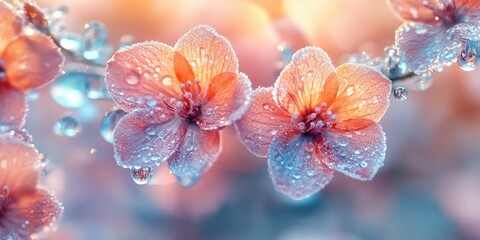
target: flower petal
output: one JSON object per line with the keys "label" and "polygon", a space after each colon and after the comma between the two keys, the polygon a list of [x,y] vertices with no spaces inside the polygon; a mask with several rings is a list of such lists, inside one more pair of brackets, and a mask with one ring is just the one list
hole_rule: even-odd
{"label": "flower petal", "polygon": [[55,224],[63,211],[62,205],[54,197],[44,190],[39,189],[30,194],[21,196],[14,201],[7,209],[7,211],[3,217],[2,221],[7,229],[17,229],[17,233],[22,237],[29,238],[31,234],[38,233],[47,229],[51,229],[52,225]]}
{"label": "flower petal", "polygon": [[219,35],[212,27],[203,25],[192,29],[179,39],[174,48],[177,51],[182,54],[189,63],[196,77],[200,80],[200,84],[202,88],[205,88],[212,79],[219,74],[225,72],[238,73],[238,61],[234,51],[229,41],[224,37]]}
{"label": "flower petal", "polygon": [[0,5],[0,57],[7,44],[11,41],[22,31],[22,20],[14,11],[11,6],[1,0]]}
{"label": "flower petal", "polygon": [[440,69],[455,61],[460,53],[462,48],[462,40],[456,36],[453,29],[449,29],[440,22],[431,24],[417,23],[414,27],[409,23],[404,23],[396,32],[396,45],[399,50],[400,57],[407,64],[408,68],[417,73],[422,73],[431,70]]}
{"label": "flower petal", "polygon": [[279,76],[275,83],[273,94],[275,100],[281,108],[289,113],[306,114],[313,112],[315,108],[319,106],[324,102],[329,105],[333,102],[337,92],[338,83],[334,73],[335,69],[328,55],[321,48],[315,47],[307,47],[300,50],[293,55],[292,62],[286,66]]}
{"label": "flower petal", "polygon": [[312,138],[307,137],[294,131],[288,131],[290,132],[280,133],[275,136],[270,147],[268,163],[269,172],[276,189],[280,192],[287,195],[292,198],[299,200],[310,196],[316,193],[329,183],[333,176],[333,171],[327,168],[319,158],[314,145]]}
{"label": "flower petal", "polygon": [[24,35],[20,36],[11,42],[7,46],[3,55],[5,62],[5,69],[7,78],[11,85],[24,90],[41,87],[53,81],[61,72],[64,61],[64,57],[61,55],[60,50],[49,37],[38,34],[31,35]]}
{"label": "flower petal", "polygon": [[0,137],[0,187],[8,186],[11,195],[16,196],[33,191],[37,185],[38,177],[37,165],[38,155],[37,151],[32,146],[9,134],[2,134]]}
{"label": "flower petal", "polygon": [[392,9],[397,16],[398,17],[405,20],[415,21],[422,22],[435,22],[435,16],[432,9],[428,8],[424,5],[422,0],[388,0],[389,3]]}
{"label": "flower petal", "polygon": [[234,124],[237,133],[240,139],[247,148],[254,154],[261,157],[268,157],[268,150],[273,139],[276,134],[287,130],[291,128],[291,116],[282,111],[274,101],[272,93],[273,87],[267,88],[258,88],[253,91],[252,104],[243,117]]}
{"label": "flower petal", "polygon": [[241,118],[250,105],[252,90],[251,83],[247,76],[243,73],[237,74],[227,72],[219,74],[212,79],[209,85],[207,93],[205,97],[205,102],[202,106],[202,114],[197,123],[202,130],[207,130],[217,129],[229,125],[233,122]]}
{"label": "flower petal", "polygon": [[113,56],[109,61],[106,68],[106,84],[113,101],[120,107],[127,112],[135,109],[144,109],[154,107],[159,107],[163,101],[160,95],[163,94],[168,97],[176,97],[180,91],[178,82],[173,65],[174,53],[171,47],[162,43],[150,41],[150,42],[138,43],[117,52]]}
{"label": "flower petal", "polygon": [[385,158],[386,146],[386,140],[384,132],[379,124],[371,121],[371,125],[363,129],[350,132],[346,131],[334,130],[329,131],[324,138],[323,146],[319,145],[319,151],[329,156],[323,159],[323,160],[328,167],[343,173],[346,175],[359,180],[371,180],[375,175],[380,167],[382,167]]}
{"label": "flower petal", "polygon": [[20,127],[24,125],[25,121],[26,113],[27,109],[27,105],[24,93],[21,91],[11,87],[5,84],[0,84],[0,124],[7,125],[16,125]]}
{"label": "flower petal", "polygon": [[367,66],[358,64],[345,64],[337,67],[337,74],[339,81],[338,96],[337,94],[336,100],[332,105],[330,109],[333,113],[337,115],[337,119],[343,120],[356,119],[368,119],[377,122],[382,118],[388,107],[389,103],[389,97],[391,89],[391,81],[387,79],[384,75],[373,69]]}
{"label": "flower petal", "polygon": [[219,131],[206,131],[201,129],[195,124],[190,124],[187,130],[184,138],[177,150],[168,161],[168,165],[171,172],[177,176],[188,177],[198,177],[205,173],[214,163],[217,159],[221,152],[222,147],[221,144],[221,137]]}
{"label": "flower petal", "polygon": [[177,117],[165,122],[152,122],[151,119],[146,119],[145,114],[139,111],[133,111],[122,118],[117,124],[114,130],[114,139],[113,143],[117,164],[125,168],[142,167],[157,165],[166,160],[176,151],[186,131],[186,123]]}

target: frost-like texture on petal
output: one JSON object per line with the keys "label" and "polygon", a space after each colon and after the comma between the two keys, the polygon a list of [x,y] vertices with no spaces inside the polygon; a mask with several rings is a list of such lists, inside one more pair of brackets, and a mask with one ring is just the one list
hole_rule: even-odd
{"label": "frost-like texture on petal", "polygon": [[8,186],[11,195],[17,195],[34,191],[37,183],[38,177],[37,165],[38,153],[33,147],[13,136],[5,134],[6,135],[0,135],[0,187]]}
{"label": "frost-like texture on petal", "polygon": [[311,112],[325,102],[329,105],[334,99],[337,93],[337,89],[338,85],[336,77],[334,73],[335,69],[329,57],[321,48],[315,47],[307,47],[300,50],[293,55],[292,62],[286,66],[278,78],[275,83],[273,94],[275,100],[281,108],[290,113],[302,114],[307,112]]}
{"label": "frost-like texture on petal", "polygon": [[253,91],[252,104],[243,117],[234,124],[238,135],[240,139],[249,150],[254,154],[261,157],[267,157],[269,148],[274,136],[291,128],[291,116],[280,109],[274,101],[272,93],[273,87],[267,88],[258,88]]}
{"label": "frost-like texture on petal", "polygon": [[0,0],[0,57],[4,49],[9,42],[17,35],[21,32],[22,28],[22,19],[18,15],[14,13],[14,11],[11,6],[4,2]]}
{"label": "frost-like texture on petal", "polygon": [[181,144],[176,151],[168,161],[168,166],[171,172],[177,176],[192,177],[199,177],[211,167],[217,159],[221,152],[221,137],[219,131],[207,131],[200,129],[196,124],[190,124]]}
{"label": "frost-like texture on petal", "polygon": [[114,130],[114,139],[113,144],[115,152],[115,157],[119,166],[127,168],[149,166],[157,165],[166,160],[176,151],[184,136],[186,129],[186,122],[177,118],[173,118],[167,122],[159,123],[153,123],[144,117],[144,113],[138,111],[134,111],[123,117],[118,123]]}
{"label": "frost-like texture on petal", "polygon": [[197,26],[189,31],[179,39],[174,48],[177,51],[183,55],[190,64],[195,75],[200,81],[202,88],[207,87],[209,82],[216,76],[221,73],[227,72],[236,73],[238,72],[238,61],[234,51],[229,41],[222,36],[218,35],[214,28],[207,26]]}
{"label": "frost-like texture on petal", "polygon": [[434,69],[442,68],[455,61],[462,50],[462,40],[457,36],[455,36],[455,29],[448,29],[440,22],[430,24],[418,23],[413,24],[409,23],[404,23],[396,32],[396,45],[399,50],[400,57],[406,63],[408,67],[417,73],[422,73]]}
{"label": "frost-like texture on petal", "polygon": [[219,74],[212,79],[209,85],[202,108],[202,114],[197,122],[200,128],[204,130],[208,130],[217,129],[229,125],[233,122],[241,118],[250,105],[252,90],[251,83],[247,76],[243,73],[237,74],[227,72]]}
{"label": "frost-like texture on petal", "polygon": [[24,125],[26,116],[27,106],[24,93],[21,91],[4,84],[0,84],[0,124],[7,125],[16,125],[20,127]]}
{"label": "frost-like texture on petal", "polygon": [[53,42],[50,38],[43,35],[34,34],[20,36],[8,44],[2,56],[5,62],[5,69],[8,81],[11,85],[24,90],[28,89],[41,87],[51,82],[60,74],[64,61],[64,57],[61,55],[60,50]]}
{"label": "frost-like texture on petal", "polygon": [[353,178],[361,180],[371,180],[375,175],[380,167],[382,167],[385,158],[386,146],[386,140],[385,135],[380,125],[371,121],[371,125],[363,129],[350,132],[346,132],[337,130],[330,130],[324,138],[323,146],[319,145],[320,151],[327,155],[323,160],[328,167],[343,173]]}
{"label": "frost-like texture on petal", "polygon": [[178,81],[174,71],[173,60],[174,54],[173,49],[169,46],[159,42],[146,42],[133,45],[117,52],[113,56],[109,61],[106,68],[106,84],[110,94],[115,103],[124,110],[128,112],[134,109],[142,109],[154,107],[158,107],[163,104],[160,95],[161,93],[169,97],[177,97],[179,91],[178,86]]}
{"label": "frost-like texture on petal", "polygon": [[389,0],[390,5],[395,14],[400,18],[406,20],[424,22],[435,22],[435,16],[431,9],[423,5],[423,0]]}
{"label": "frost-like texture on petal", "polygon": [[276,189],[280,192],[298,200],[308,197],[322,189],[333,178],[333,171],[327,168],[318,157],[312,138],[306,137],[294,131],[279,133],[275,136],[269,150],[269,157],[268,162],[269,172]]}
{"label": "frost-like texture on petal", "polygon": [[26,239],[33,233],[37,233],[44,230],[44,228],[51,228],[56,223],[62,212],[63,208],[59,202],[54,197],[44,190],[39,189],[30,194],[22,196],[8,206],[2,220],[3,226],[7,229],[17,229],[17,233],[22,237]]}
{"label": "frost-like texture on petal", "polygon": [[391,81],[387,79],[384,75],[371,68],[364,65],[356,64],[345,64],[337,67],[337,74],[339,83],[338,94],[335,101],[332,105],[330,109],[340,120],[359,119],[368,119],[377,122],[382,118],[388,107],[389,103],[389,97],[391,89]]}

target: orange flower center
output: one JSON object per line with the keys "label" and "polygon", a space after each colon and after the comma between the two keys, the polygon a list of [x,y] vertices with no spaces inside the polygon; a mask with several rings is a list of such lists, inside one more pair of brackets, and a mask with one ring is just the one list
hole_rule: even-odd
{"label": "orange flower center", "polygon": [[201,107],[196,98],[195,94],[200,93],[201,87],[198,79],[195,79],[193,84],[191,81],[187,81],[186,84],[181,83],[179,87],[180,87],[182,93],[176,98],[171,98],[167,101],[164,94],[160,94],[160,96],[163,100],[164,104],[165,104],[167,109],[175,113],[176,115],[193,122],[196,122],[200,112]]}
{"label": "orange flower center", "polygon": [[321,106],[316,107],[313,112],[308,114],[304,116],[299,116],[296,114],[292,114],[292,125],[300,131],[305,134],[315,135],[320,134],[327,129],[332,128],[334,123],[336,119],[336,115],[329,110],[327,110],[327,103],[323,102]]}

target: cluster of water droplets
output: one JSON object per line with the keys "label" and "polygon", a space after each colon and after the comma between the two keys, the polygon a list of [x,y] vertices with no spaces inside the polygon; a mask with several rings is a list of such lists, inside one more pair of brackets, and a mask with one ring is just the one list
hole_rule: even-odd
{"label": "cluster of water droplets", "polygon": [[471,71],[475,70],[479,62],[479,60],[477,56],[480,52],[479,46],[479,42],[477,41],[470,40],[466,40],[463,48],[459,56],[458,57],[458,63],[462,70],[467,71]]}

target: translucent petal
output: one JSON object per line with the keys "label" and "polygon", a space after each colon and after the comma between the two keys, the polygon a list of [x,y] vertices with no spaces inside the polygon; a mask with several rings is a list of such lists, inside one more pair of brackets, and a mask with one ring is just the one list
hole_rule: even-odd
{"label": "translucent petal", "polygon": [[26,116],[27,106],[25,98],[25,94],[21,91],[4,84],[0,84],[0,124],[9,125],[16,125],[20,127],[24,125]]}
{"label": "translucent petal", "polygon": [[33,191],[35,189],[38,179],[37,165],[38,157],[37,151],[30,145],[11,135],[4,134],[0,136],[0,190],[4,185],[8,186],[11,195],[16,196]]}
{"label": "translucent petal", "polygon": [[34,34],[21,36],[12,41],[5,49],[3,56],[5,63],[5,69],[7,78],[11,85],[24,90],[41,87],[53,81],[61,72],[64,61],[64,57],[61,55],[60,50],[53,42],[50,38],[43,35]]}
{"label": "translucent petal", "polygon": [[214,164],[221,152],[222,147],[220,133],[217,131],[206,131],[201,129],[195,124],[190,124],[187,130],[182,142],[176,151],[168,161],[168,165],[171,172],[177,176],[186,177],[198,177],[202,175]]}
{"label": "translucent petal", "polygon": [[153,98],[156,102],[153,107],[161,107],[163,100],[160,95],[163,94],[167,97],[177,97],[179,90],[178,81],[174,69],[173,62],[174,54],[173,49],[169,46],[159,42],[145,42],[143,43],[135,44],[117,52],[113,56],[109,61],[106,68],[106,85],[115,103],[124,110],[128,112],[134,109],[144,109],[152,107],[148,105],[148,100]]}
{"label": "translucent petal", "polygon": [[380,120],[388,108],[389,102],[389,97],[391,89],[391,81],[387,79],[384,75],[365,65],[357,64],[345,64],[337,67],[337,73],[339,85],[338,94],[335,101],[332,105],[330,109],[340,120],[357,119],[368,119],[376,122]]}
{"label": "translucent petal", "polygon": [[14,13],[13,8],[2,0],[0,3],[0,14],[1,18],[0,23],[0,57],[4,49],[8,43],[14,39],[14,37],[20,33],[22,29],[22,19],[18,15]]}
{"label": "translucent petal", "polygon": [[395,14],[400,18],[406,20],[421,22],[435,22],[435,16],[432,9],[428,8],[423,4],[423,0],[389,0],[390,5]]}
{"label": "translucent petal", "polygon": [[208,130],[217,129],[231,124],[235,121],[241,118],[250,105],[252,92],[251,82],[246,75],[242,73],[238,74],[230,73],[220,73],[212,79],[210,83],[202,107],[202,113],[197,123],[204,130]]}
{"label": "translucent petal", "polygon": [[5,215],[2,219],[2,222],[7,229],[17,229],[17,233],[26,239],[32,234],[48,229],[52,224],[56,223],[63,210],[62,205],[54,197],[44,190],[39,189],[32,193],[23,195],[19,197],[9,206]]}
{"label": "translucent petal", "polygon": [[311,138],[305,136],[294,131],[280,133],[275,136],[270,147],[268,163],[269,172],[276,189],[280,192],[287,195],[292,198],[299,200],[308,197],[322,189],[333,178],[333,171],[327,168],[319,158]]}
{"label": "translucent petal", "polygon": [[240,139],[247,148],[254,154],[261,157],[267,157],[269,148],[274,136],[277,134],[291,129],[291,116],[281,110],[274,101],[272,93],[273,87],[267,88],[258,88],[253,91],[252,104],[243,117],[235,123],[236,131]]}
{"label": "translucent petal", "polygon": [[118,165],[128,168],[137,167],[141,167],[157,165],[166,160],[176,151],[186,131],[186,122],[178,118],[174,118],[168,121],[160,123],[151,122],[150,119],[146,119],[143,112],[135,111],[128,114],[118,122],[114,130],[114,146],[115,156]]}
{"label": "translucent petal", "polygon": [[380,125],[372,121],[369,127],[351,132],[346,131],[332,130],[325,135],[323,145],[319,145],[320,151],[327,156],[323,160],[328,167],[343,173],[353,178],[361,180],[371,180],[375,175],[380,167],[382,167],[385,158],[386,146],[386,140],[385,135]]}
{"label": "translucent petal", "polygon": [[455,35],[455,31],[452,29],[448,29],[440,22],[432,24],[417,23],[413,25],[410,23],[403,24],[396,32],[396,45],[398,48],[401,59],[407,64],[408,68],[417,73],[422,73],[431,70],[440,70],[444,67],[455,61],[460,53],[462,48],[462,41]]}
{"label": "translucent petal", "polygon": [[213,28],[203,25],[192,29],[179,39],[174,48],[177,51],[182,54],[189,63],[194,73],[195,77],[199,79],[201,87],[205,88],[212,79],[219,74],[225,72],[238,73],[238,61],[234,51],[230,43],[227,39],[219,35]]}
{"label": "translucent petal", "polygon": [[320,106],[324,102],[329,105],[334,99],[337,93],[337,89],[338,85],[336,77],[334,73],[335,69],[328,55],[321,49],[317,47],[306,47],[295,53],[291,63],[285,67],[278,78],[275,83],[273,94],[275,100],[281,108],[290,113],[303,114],[313,112],[316,107]]}

